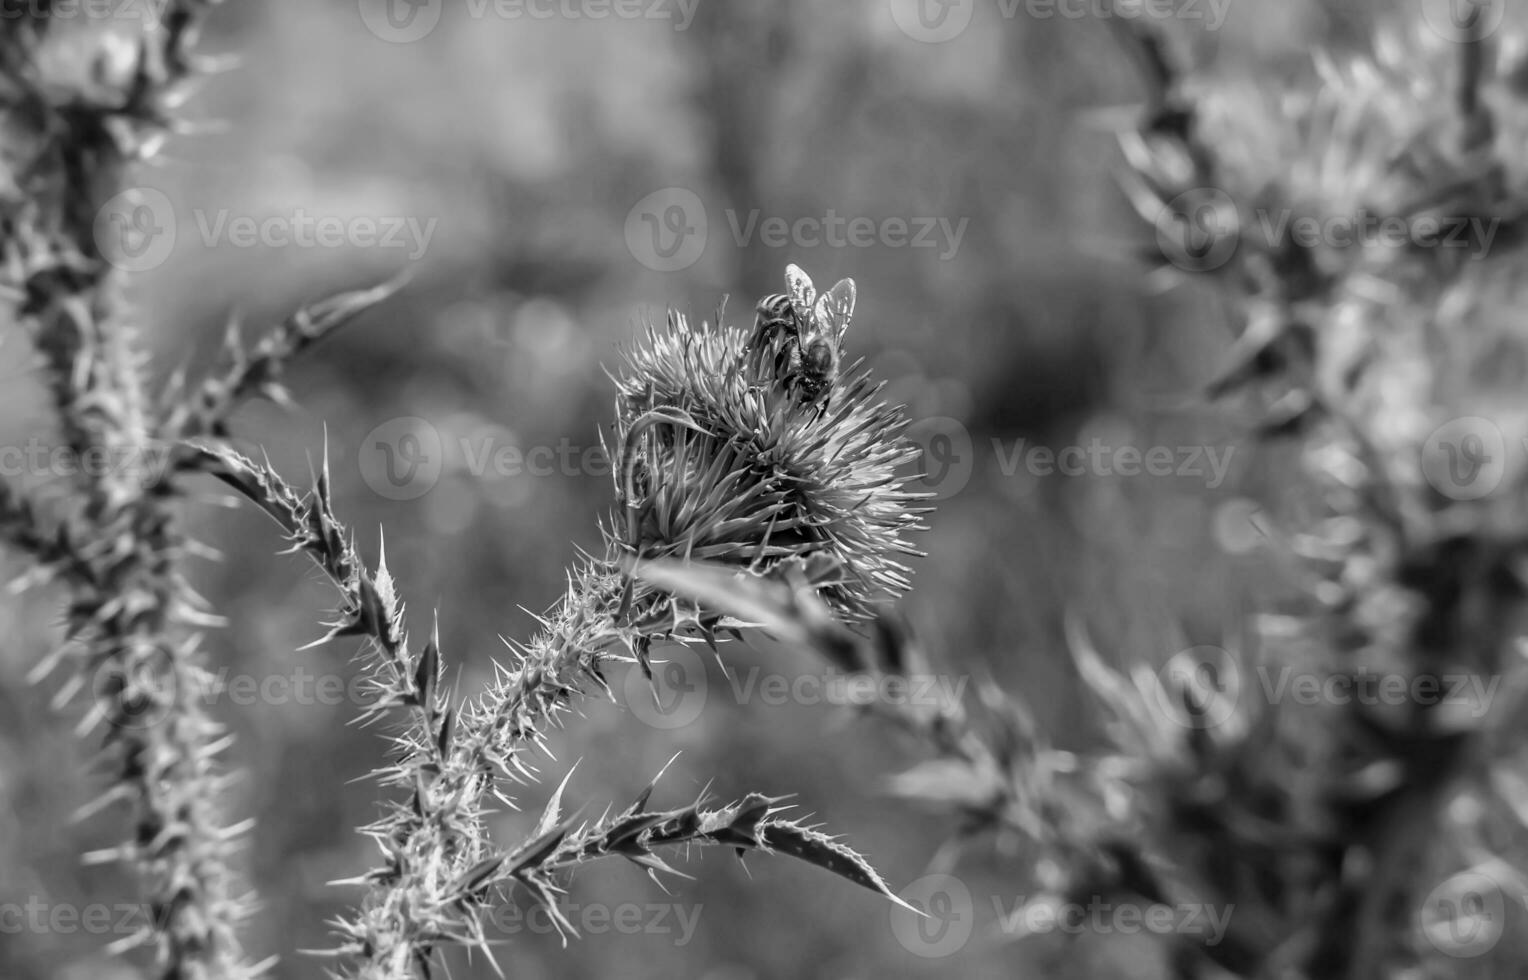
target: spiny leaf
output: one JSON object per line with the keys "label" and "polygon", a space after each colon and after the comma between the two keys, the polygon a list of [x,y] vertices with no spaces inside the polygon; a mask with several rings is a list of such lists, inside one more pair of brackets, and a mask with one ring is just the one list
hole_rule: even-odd
{"label": "spiny leaf", "polygon": [[420,706],[427,711],[433,711],[435,702],[435,689],[439,674],[439,622],[437,614],[430,639],[421,653],[414,677],[414,695]]}
{"label": "spiny leaf", "polygon": [[762,828],[762,841],[769,849],[792,856],[822,868],[881,895],[902,908],[925,915],[895,894],[868,862],[858,853],[820,832],[791,823],[766,823]]}
{"label": "spiny leaf", "polygon": [[577,761],[570,768],[557,788],[550,798],[542,815],[533,832],[533,837],[539,837],[550,832],[560,819],[561,809],[561,798],[578,765]]}

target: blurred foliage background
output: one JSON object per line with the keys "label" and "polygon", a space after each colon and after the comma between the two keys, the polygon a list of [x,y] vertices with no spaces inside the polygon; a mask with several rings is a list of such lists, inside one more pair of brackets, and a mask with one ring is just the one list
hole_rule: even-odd
{"label": "blurred foliage background", "polygon": [[[911,37],[896,1],[702,0],[687,15],[591,18],[572,0],[549,18],[499,16],[494,5],[447,3],[427,37],[395,44],[368,28],[366,1],[223,5],[201,47],[238,58],[187,104],[198,123],[142,181],[173,201],[177,240],[166,261],[133,281],[155,376],[211,362],[231,314],[255,331],[309,299],[411,270],[404,292],[304,357],[290,379],[297,409],[251,404],[237,418],[237,434],[296,479],[328,448],[340,510],[374,559],[382,538],[418,634],[438,607],[443,646],[465,695],[508,653],[498,637],[526,637],[614,499],[609,474],[596,465],[545,474],[476,472],[462,448],[598,447],[620,345],[667,306],[744,325],[793,260],[823,285],[852,275],[861,297],[848,342],[918,419],[941,419],[939,500],[904,608],[933,655],[954,675],[989,672],[1028,700],[1063,747],[1093,738],[1062,642],[1063,615],[1075,609],[1115,660],[1163,663],[1184,645],[1237,643],[1249,609],[1271,607],[1290,586],[1277,558],[1260,547],[1256,513],[1288,491],[1292,461],[1252,452],[1241,436],[1249,419],[1199,398],[1234,332],[1224,305],[1191,282],[1164,294],[1144,272],[1161,261],[1120,194],[1115,124],[1142,91],[1134,68],[1098,17],[1044,19],[978,2],[970,27],[942,44]],[[609,862],[573,880],[570,903],[673,907],[666,931],[591,930],[566,946],[546,928],[505,925],[501,961],[513,977],[821,978],[1152,975],[1153,957],[1043,939],[1018,947],[1001,935],[991,896],[1010,909],[1029,889],[1024,852],[974,840],[954,866],[978,897],[972,940],[948,958],[919,958],[896,940],[885,902],[802,863],[695,853],[666,894],[632,867]],[[870,857],[895,887],[930,870],[955,825],[888,796],[887,782],[920,754],[843,707],[740,701],[709,654],[710,699],[693,724],[659,729],[625,706],[625,667],[611,672],[619,703],[587,700],[582,717],[552,738],[545,780],[499,818],[501,840],[519,840],[568,766],[579,761],[566,798],[595,812],[630,800],[677,751],[655,801],[680,803],[710,785],[718,796],[789,793]],[[223,698],[214,713],[235,731],[233,807],[255,819],[247,872],[265,907],[247,934],[254,955],[282,954],[279,978],[319,977],[324,963],[294,953],[330,943],[324,922],[358,895],[325,883],[369,868],[374,846],[354,830],[375,816],[378,791],[365,777],[387,746],[346,704],[242,703]],[[133,894],[114,867],[83,867],[78,855],[114,841],[110,815],[68,822],[94,792],[89,751],[71,737],[79,706],[49,707],[56,685],[29,686],[26,673],[59,638],[57,595],[44,590],[0,604],[0,902],[114,903]],[[230,677],[352,676],[351,645],[308,649],[333,593],[301,560],[275,556],[274,527],[251,509],[225,509],[212,485],[192,521],[222,561],[192,559],[195,583],[228,622],[208,642]],[[1218,31],[1187,15],[1164,24],[1192,60],[1218,71],[1275,71],[1366,35],[1369,4],[1233,0]],[[205,233],[218,215],[289,219],[297,214],[435,222],[425,247],[243,247]],[[1230,476],[1039,475],[1013,462],[1017,446],[1086,446],[1096,437],[1107,446],[1231,451]],[[734,232],[750,218],[823,218],[942,219],[965,232],[929,247],[772,245]],[[0,934],[0,978],[147,977],[102,951],[114,937],[75,929]],[[374,492],[364,472],[367,433],[409,416],[426,420],[443,441],[444,470],[429,492],[405,501]],[[704,206],[705,248],[685,269],[659,272],[627,232],[642,199],[672,187],[693,192]],[[51,440],[24,338],[0,334],[0,441]],[[807,654],[762,643],[722,648],[730,672],[822,673]],[[491,976],[487,963],[454,958],[453,976]],[[681,939],[677,909],[697,924]]]}

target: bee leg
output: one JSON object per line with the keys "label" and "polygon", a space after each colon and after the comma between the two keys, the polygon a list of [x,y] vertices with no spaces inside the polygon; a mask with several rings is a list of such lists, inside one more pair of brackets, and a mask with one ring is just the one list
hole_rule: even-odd
{"label": "bee leg", "polygon": [[618,623],[624,621],[630,613],[634,591],[634,584],[631,571],[625,573],[623,590],[620,603],[616,612],[615,619]]}
{"label": "bee leg", "polygon": [[820,421],[825,415],[830,403],[831,395],[831,388],[823,393],[821,397],[817,400],[817,412],[814,417],[814,421]]}

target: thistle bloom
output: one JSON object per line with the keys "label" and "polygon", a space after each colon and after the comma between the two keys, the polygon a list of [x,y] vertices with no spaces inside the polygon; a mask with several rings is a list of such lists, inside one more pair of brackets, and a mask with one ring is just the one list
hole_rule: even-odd
{"label": "thistle bloom", "polygon": [[654,871],[668,870],[653,849],[685,843],[720,844],[790,854],[897,900],[865,860],[830,837],[780,814],[779,800],[755,794],[730,807],[710,808],[703,799],[679,810],[647,813],[647,796],[613,818],[576,827],[560,819],[560,789],[530,838],[507,850],[489,838],[486,815],[491,800],[507,801],[504,785],[535,777],[527,757],[576,697],[590,689],[605,690],[604,666],[610,659],[632,660],[648,671],[648,648],[658,639],[714,641],[718,631],[755,626],[657,586],[637,568],[656,561],[700,561],[804,587],[845,622],[869,619],[878,601],[894,597],[908,585],[908,533],[920,528],[920,494],[907,488],[918,451],[901,437],[907,417],[878,399],[878,388],[858,363],[822,384],[800,384],[801,358],[778,358],[753,334],[670,314],[663,326],[649,326],[616,380],[616,512],[604,528],[605,554],[584,556],[533,640],[512,646],[513,656],[483,693],[454,706],[440,688],[444,667],[437,638],[417,649],[407,634],[402,605],[384,561],[368,570],[334,515],[326,468],[310,494],[300,494],[269,469],[227,449],[207,448],[196,461],[257,503],[285,529],[293,550],[309,554],[341,589],[342,601],[329,635],[371,637],[367,673],[377,695],[366,718],[395,712],[407,719],[394,739],[393,761],[375,774],[383,785],[408,793],[365,831],[384,854],[382,866],[351,882],[369,888],[359,910],[335,924],[354,976],[395,980],[427,966],[442,942],[487,947],[480,916],[493,891],[519,883],[552,903],[556,874],[602,856],[620,854]]}
{"label": "thistle bloom", "polygon": [[864,618],[876,599],[898,595],[910,585],[900,557],[913,553],[905,535],[919,528],[919,495],[905,486],[917,449],[900,437],[908,422],[901,410],[878,401],[879,385],[855,363],[821,403],[795,395],[757,338],[730,327],[692,329],[685,316],[671,313],[664,328],[650,327],[643,343],[630,353],[619,383],[616,432],[621,444],[619,473],[642,474],[637,486],[616,488],[628,512],[618,521],[629,537],[615,541],[642,559],[675,557],[746,565],[758,571],[792,557],[825,559],[840,575],[824,595],[840,613]]}

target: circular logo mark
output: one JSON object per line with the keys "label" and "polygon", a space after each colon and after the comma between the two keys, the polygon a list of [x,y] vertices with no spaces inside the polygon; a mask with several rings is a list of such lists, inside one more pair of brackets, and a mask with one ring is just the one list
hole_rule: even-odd
{"label": "circular logo mark", "polygon": [[708,234],[707,211],[698,195],[685,188],[671,187],[656,191],[644,197],[629,211],[625,224],[625,239],[629,251],[643,266],[658,272],[676,272],[694,265],[705,251]]}
{"label": "circular logo mark", "polygon": [[176,674],[170,656],[163,650],[155,649],[144,655],[133,656],[133,663],[125,665],[114,658],[105,662],[95,670],[92,680],[92,691],[98,703],[109,704],[113,707],[107,718],[116,727],[138,730],[146,729],[161,722],[173,709],[177,697]]}
{"label": "circular logo mark", "polygon": [[400,417],[388,421],[372,429],[363,440],[358,455],[358,463],[363,480],[378,495],[391,500],[402,501],[417,499],[435,486],[443,470],[443,444],[438,431],[429,421],[418,417]]}
{"label": "circular logo mark", "polygon": [[359,12],[363,23],[374,36],[389,43],[409,43],[420,40],[433,31],[441,17],[443,0],[358,0]]}
{"label": "circular logo mark", "polygon": [[167,260],[174,248],[177,236],[175,212],[169,197],[157,189],[134,186],[111,197],[97,212],[93,226],[93,237],[100,254],[113,266],[127,272],[142,272],[159,267]]}
{"label": "circular logo mark", "polygon": [[1207,729],[1221,726],[1234,714],[1242,688],[1241,671],[1234,658],[1225,650],[1216,646],[1206,645],[1193,647],[1179,652],[1159,670],[1158,702],[1165,716],[1182,728]]}
{"label": "circular logo mark", "polygon": [[1186,191],[1164,205],[1155,222],[1158,245],[1164,256],[1176,267],[1189,272],[1209,272],[1224,266],[1234,255],[1239,242],[1240,222],[1238,209],[1229,194],[1216,188],[1199,188]]}
{"label": "circular logo mark", "polygon": [[899,29],[911,39],[925,43],[943,43],[958,37],[971,23],[975,7],[975,0],[889,0],[891,16]]}
{"label": "circular logo mark", "polygon": [[924,958],[939,958],[949,956],[963,948],[973,933],[975,908],[969,888],[958,878],[945,874],[930,874],[917,879],[900,891],[900,897],[919,912],[893,905],[890,912],[891,930],[898,941],[907,951]]}
{"label": "circular logo mark", "polygon": [[1466,501],[1479,499],[1493,492],[1501,484],[1506,468],[1506,441],[1500,429],[1489,420],[1479,417],[1465,417],[1450,421],[1438,427],[1424,442],[1421,453],[1421,468],[1426,479],[1440,493],[1453,500]]}
{"label": "circular logo mark", "polygon": [[652,677],[650,682],[639,666],[635,665],[627,672],[625,683],[626,702],[633,715],[652,728],[666,730],[682,728],[697,720],[705,707],[708,694],[708,684],[705,663],[695,650],[684,646],[676,646],[661,658],[655,656],[651,660]]}
{"label": "circular logo mark", "polygon": [[939,416],[920,420],[906,430],[905,438],[921,449],[916,466],[916,478],[907,485],[909,490],[931,494],[934,500],[948,499],[966,488],[973,470],[975,459],[974,443],[968,429],[957,419]]}
{"label": "circular logo mark", "polygon": [[1418,925],[1424,936],[1435,949],[1451,957],[1464,958],[1480,956],[1493,948],[1504,933],[1506,902],[1503,889],[1491,876],[1472,868],[1453,875],[1433,889],[1418,912]]}
{"label": "circular logo mark", "polygon": [[1424,20],[1430,29],[1446,41],[1462,43],[1484,38],[1496,32],[1504,22],[1506,5],[1504,0],[1422,0],[1422,9]]}

